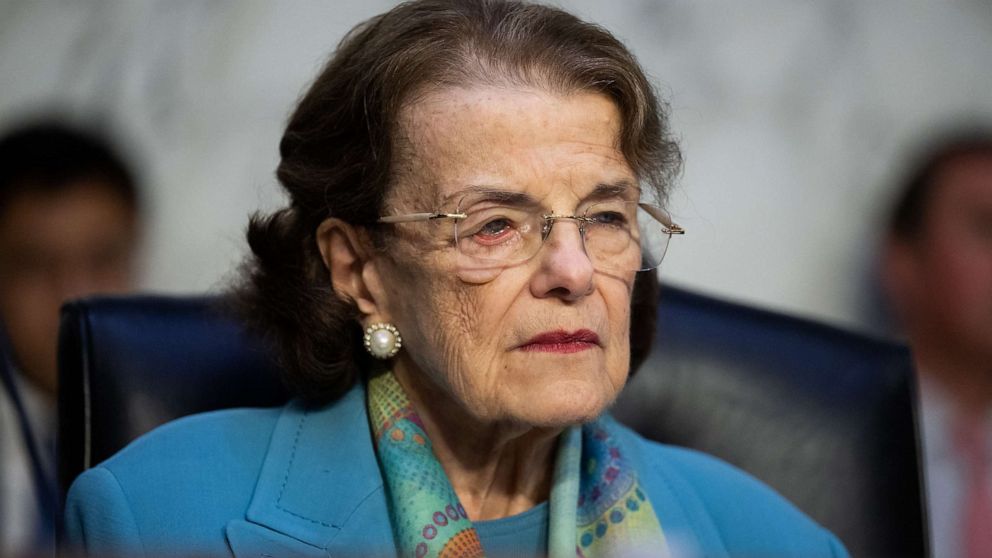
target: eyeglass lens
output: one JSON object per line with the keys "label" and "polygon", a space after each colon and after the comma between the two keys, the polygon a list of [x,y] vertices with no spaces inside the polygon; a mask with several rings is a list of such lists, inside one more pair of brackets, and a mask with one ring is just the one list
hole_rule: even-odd
{"label": "eyeglass lens", "polygon": [[577,215],[564,216],[550,215],[542,208],[509,206],[489,203],[472,204],[468,208],[459,204],[458,212],[467,215],[455,223],[455,241],[464,266],[481,268],[522,263],[535,256],[558,221],[574,221],[584,242],[584,250],[597,270],[629,272],[654,269],[659,265],[665,253],[670,236],[665,226],[655,215],[666,215],[661,208],[635,202],[611,201],[592,205]]}

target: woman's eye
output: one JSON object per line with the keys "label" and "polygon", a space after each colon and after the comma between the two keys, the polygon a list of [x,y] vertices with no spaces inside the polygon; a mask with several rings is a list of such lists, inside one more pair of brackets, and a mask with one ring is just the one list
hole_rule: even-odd
{"label": "woman's eye", "polygon": [[619,226],[623,226],[627,224],[628,220],[624,214],[617,212],[609,211],[595,212],[590,216],[596,224]]}
{"label": "woman's eye", "polygon": [[508,231],[511,227],[511,222],[507,219],[501,218],[491,220],[482,225],[476,233],[476,235],[480,235],[484,237],[497,237]]}

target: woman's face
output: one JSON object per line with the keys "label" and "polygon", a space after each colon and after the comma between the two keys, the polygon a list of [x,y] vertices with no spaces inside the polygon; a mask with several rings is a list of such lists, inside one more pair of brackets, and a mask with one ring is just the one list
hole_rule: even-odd
{"label": "woman's face", "polygon": [[[445,405],[480,422],[557,427],[593,419],[613,401],[625,382],[628,370],[630,299],[635,273],[603,273],[593,269],[574,221],[558,220],[538,253],[531,260],[482,274],[465,269],[452,242],[453,222],[398,224],[387,256],[378,262],[384,298],[378,312],[398,327],[405,340],[394,369],[402,381],[433,406]],[[400,124],[406,145],[398,157],[397,182],[388,199],[386,214],[455,210],[463,192],[482,188],[520,194],[540,206],[545,214],[572,215],[585,204],[604,195],[638,200],[637,179],[618,148],[619,112],[606,96],[582,92],[561,96],[534,89],[480,88],[447,89],[425,95],[403,111]]]}

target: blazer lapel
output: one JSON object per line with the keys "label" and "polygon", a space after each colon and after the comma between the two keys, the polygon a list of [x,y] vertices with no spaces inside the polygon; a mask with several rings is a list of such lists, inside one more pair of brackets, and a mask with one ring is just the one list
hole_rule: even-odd
{"label": "blazer lapel", "polygon": [[323,558],[327,556],[326,550],[302,542],[262,526],[241,520],[231,520],[226,527],[226,536],[233,555],[237,558],[256,558],[263,556],[286,558]]}
{"label": "blazer lapel", "polygon": [[632,465],[638,473],[638,481],[647,492],[668,543],[671,556],[704,556],[716,558],[728,558],[723,548],[719,532],[705,506],[695,491],[680,474],[663,460],[649,460],[644,451],[648,442],[626,427],[619,424],[610,416],[605,416],[605,421],[610,429],[623,440],[622,450],[626,453]]}
{"label": "blazer lapel", "polygon": [[226,528],[227,538],[235,556],[269,554],[275,556],[323,556],[364,554],[370,551],[385,555],[396,554],[381,474],[373,447],[366,409],[364,388],[360,383],[339,400],[324,407],[308,407],[298,402],[288,404],[277,423],[245,521],[231,521]]}

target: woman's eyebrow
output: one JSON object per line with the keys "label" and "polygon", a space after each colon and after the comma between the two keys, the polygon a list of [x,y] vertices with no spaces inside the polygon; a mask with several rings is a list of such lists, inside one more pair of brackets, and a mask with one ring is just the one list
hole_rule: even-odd
{"label": "woman's eyebrow", "polygon": [[597,200],[601,200],[619,197],[639,199],[640,189],[637,184],[627,179],[622,179],[612,183],[601,183],[596,185],[591,192],[584,197],[582,201]]}
{"label": "woman's eyebrow", "polygon": [[470,198],[474,203],[483,202],[494,202],[508,205],[521,206],[537,205],[538,203],[530,194],[523,192],[513,191],[485,186],[471,186],[444,197],[442,203],[447,204],[453,201],[465,198]]}
{"label": "woman's eyebrow", "polygon": [[[536,206],[540,204],[533,196],[528,193],[481,185],[468,187],[443,197],[442,204],[449,204],[454,201],[469,197],[473,203],[484,202],[491,202],[514,206]],[[595,201],[621,197],[639,199],[640,187],[633,181],[626,179],[622,179],[611,183],[600,183],[595,186],[590,193],[582,197],[583,201]]]}

